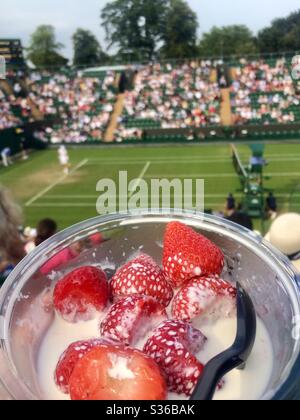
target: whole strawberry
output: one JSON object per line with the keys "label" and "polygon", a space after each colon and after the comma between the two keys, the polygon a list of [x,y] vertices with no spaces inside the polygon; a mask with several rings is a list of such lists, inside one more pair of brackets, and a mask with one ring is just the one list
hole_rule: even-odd
{"label": "whole strawberry", "polygon": [[140,255],[139,257],[129,262],[117,271],[117,272],[112,279],[111,284],[111,289],[113,297],[115,300],[123,297],[137,295],[144,295],[152,297],[167,308],[173,296],[173,290],[171,286],[167,281],[163,272],[151,257],[146,255]]}
{"label": "whole strawberry", "polygon": [[90,266],[86,266],[74,270],[61,279],[56,285],[54,291],[54,305],[56,310],[64,320],[71,323],[75,323],[81,321],[88,321],[94,318],[97,311],[99,312],[105,309],[109,300],[109,287],[106,275],[101,269]]}
{"label": "whole strawberry", "polygon": [[171,283],[173,287],[180,287],[193,278],[196,277],[211,275],[220,275],[224,267],[224,256],[221,250],[213,243],[201,234],[195,232],[194,230],[180,222],[170,222],[167,227],[164,240],[163,263],[164,272],[166,276]]}

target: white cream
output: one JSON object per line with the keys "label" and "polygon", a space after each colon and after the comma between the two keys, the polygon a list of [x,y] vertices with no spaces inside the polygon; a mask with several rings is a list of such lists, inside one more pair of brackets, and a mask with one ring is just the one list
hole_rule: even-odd
{"label": "white cream", "polygon": [[[261,398],[268,385],[272,372],[274,356],[271,341],[267,331],[262,321],[258,320],[258,324],[256,342],[252,354],[249,359],[246,368],[242,371],[236,370],[227,375],[224,388],[216,393],[215,399],[222,400],[256,400]],[[54,374],[57,363],[61,355],[69,345],[77,341],[85,340],[95,338],[99,338],[99,327],[101,320],[100,318],[89,322],[83,322],[76,324],[70,324],[64,321],[57,316],[49,330],[42,344],[39,355],[38,368],[41,387],[44,398],[54,400],[69,399],[69,396],[65,395],[59,391],[54,381]],[[197,356],[202,363],[206,363],[212,358],[232,345],[236,334],[236,318],[230,319],[223,319],[211,324],[206,324],[201,327],[201,331],[207,336],[208,340],[203,350]],[[123,375],[128,374],[127,370],[123,366],[120,372],[113,371],[113,375]],[[184,396],[179,396],[176,394],[169,394],[169,399],[188,399]],[[147,338],[139,341],[137,345],[139,349],[143,348]]]}
{"label": "white cream", "polygon": [[114,354],[109,354],[109,357],[112,364],[112,368],[108,369],[108,374],[111,378],[119,380],[134,379],[135,375],[133,371],[128,368],[128,360],[124,357],[119,356]]}
{"label": "white cream", "polygon": [[[251,355],[244,370],[234,370],[225,377],[225,386],[215,394],[215,400],[257,400],[261,398],[266,390],[271,378],[274,360],[274,355],[271,340],[265,326],[262,321],[258,319],[256,341]],[[236,334],[236,326],[237,322],[235,318],[223,319],[218,321],[213,325],[202,326],[201,331],[209,338],[202,352],[198,353],[198,358],[202,363],[206,363],[218,354],[230,347],[234,342]]]}

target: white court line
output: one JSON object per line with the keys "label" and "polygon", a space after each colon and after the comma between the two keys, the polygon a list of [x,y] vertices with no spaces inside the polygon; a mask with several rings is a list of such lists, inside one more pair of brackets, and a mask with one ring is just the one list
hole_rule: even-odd
{"label": "white court line", "polygon": [[[209,164],[214,163],[226,163],[231,164],[230,157],[229,159],[217,160],[205,160],[195,159],[181,160],[183,159],[172,160],[168,159],[164,160],[151,160],[151,164],[162,164],[171,163],[177,164],[196,163],[194,164],[203,163]],[[139,165],[142,163],[146,163],[148,162],[142,160],[130,161],[125,160],[115,161],[100,161],[93,159],[92,161],[90,158],[89,162],[89,166],[100,165],[98,164],[105,165]]]}
{"label": "white court line", "polygon": [[[36,203],[31,206],[31,207],[36,208],[65,208],[63,207],[70,208],[95,208],[96,210],[96,204],[94,203],[72,203],[68,202],[70,203],[46,203],[48,204],[40,203]],[[210,206],[223,205],[225,201],[222,201],[218,202],[205,202],[205,206]]]}
{"label": "white court line", "polygon": [[55,182],[47,187],[37,194],[26,203],[25,206],[28,207],[32,206],[38,199],[42,197],[50,191],[55,187],[61,183],[70,176],[74,174],[75,172],[88,163],[88,159],[86,159],[82,161],[70,171],[70,173],[65,175],[60,178]]}
{"label": "white court line", "polygon": [[[228,158],[212,159],[199,158],[183,159],[178,158],[178,159],[171,158],[169,159],[152,159],[150,164],[157,164],[174,163],[178,164],[195,163],[195,164],[200,163],[204,164],[221,163],[226,163],[231,164],[231,158],[229,155]],[[143,159],[139,160],[130,160],[126,159],[122,160],[111,160],[93,159],[89,159],[89,164],[90,166],[98,164],[105,165],[135,165],[143,163]],[[266,160],[271,164],[274,162],[300,162],[300,158],[294,157],[290,157],[286,158],[282,157],[274,158],[268,158],[267,156]],[[248,158],[246,157],[240,160],[244,161]],[[249,156],[248,159],[249,162]]]}
{"label": "white court line", "polygon": [[145,177],[146,173],[150,167],[151,163],[149,160],[145,165],[142,171],[139,175],[134,185],[132,191],[134,191],[130,193],[129,198],[131,198],[133,194],[133,193],[139,186],[144,177]]}
{"label": "white court line", "polygon": [[[95,203],[72,203],[68,202],[70,203],[49,203],[45,204],[41,203],[36,203],[31,206],[31,207],[36,208],[96,208],[96,207]],[[212,206],[219,206],[224,205],[224,201],[212,202],[206,202],[205,200],[205,206],[207,207]],[[293,207],[298,208],[300,208],[300,203],[295,203],[297,204],[293,204]],[[291,204],[287,202],[283,204],[286,205]]]}
{"label": "white court line", "polygon": [[[98,195],[47,195],[43,197],[43,200],[49,199],[47,200],[66,199],[96,199],[100,196]],[[205,197],[212,198],[226,198],[226,194],[205,194]],[[287,198],[291,196],[295,197],[300,198],[300,194],[277,194],[275,195],[279,198]],[[242,197],[245,195],[241,193],[235,193],[234,196],[237,197]],[[123,198],[127,196],[124,196],[120,195],[119,198]],[[193,194],[194,198],[195,194]]]}
{"label": "white court line", "polygon": [[[210,160],[208,159],[215,160],[219,159],[222,160],[227,159],[231,157],[230,152],[226,156],[224,155],[220,156],[216,155],[183,155],[182,158],[187,160],[194,159],[203,159]],[[300,153],[286,154],[285,153],[279,154],[269,154],[267,153],[263,156],[268,159],[279,158],[300,158]],[[140,162],[144,160],[145,161],[150,159],[151,161],[160,160],[165,160],[168,158],[162,159],[164,158],[157,158],[157,154],[154,156],[148,156],[148,154],[146,158],[142,156],[138,157],[128,157],[124,158],[124,160],[133,162],[134,161]],[[119,161],[123,160],[123,157],[95,157],[88,160],[93,161]],[[181,159],[181,155],[169,155],[168,159],[172,160],[176,160]],[[241,153],[240,156],[245,159],[250,158],[251,154],[250,149],[248,153]]]}
{"label": "white court line", "polygon": [[[196,178],[200,179],[213,178],[236,178],[238,177],[236,173],[214,173],[216,174],[198,173],[182,174],[178,173],[180,174],[164,174],[166,175],[158,174],[154,174],[148,175],[144,178],[148,179],[152,179],[151,178],[155,179],[159,178],[160,179],[163,177],[167,179],[174,178]],[[265,172],[264,177],[286,177],[295,176],[300,177],[300,172],[295,173],[291,172],[287,172],[283,173],[278,172],[276,173],[266,173]]]}

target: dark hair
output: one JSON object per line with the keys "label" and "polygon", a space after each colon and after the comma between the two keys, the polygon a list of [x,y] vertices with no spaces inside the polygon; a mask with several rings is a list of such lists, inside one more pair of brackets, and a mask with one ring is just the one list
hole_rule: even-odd
{"label": "dark hair", "polygon": [[35,245],[37,246],[39,245],[54,235],[57,231],[57,226],[56,222],[51,219],[44,219],[39,222],[37,229],[37,236],[35,240]]}

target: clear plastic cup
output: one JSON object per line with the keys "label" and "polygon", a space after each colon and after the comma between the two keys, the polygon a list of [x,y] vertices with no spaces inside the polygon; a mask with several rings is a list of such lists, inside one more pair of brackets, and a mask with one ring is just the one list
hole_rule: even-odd
{"label": "clear plastic cup", "polygon": [[[100,217],[81,223],[60,233],[43,244],[21,262],[10,276],[0,292],[0,398],[5,399],[45,399],[40,386],[37,369],[37,361],[41,343],[54,319],[54,312],[51,306],[47,307],[49,296],[49,289],[61,275],[79,266],[89,264],[100,264],[110,276],[119,267],[139,252],[145,252],[161,264],[163,235],[168,222],[178,220],[183,222],[204,234],[221,247],[226,257],[225,278],[241,282],[253,299],[257,313],[266,325],[272,341],[275,359],[271,380],[262,399],[300,399],[300,344],[297,338],[297,320],[300,324],[300,280],[289,261],[259,236],[222,219],[211,216],[186,212],[182,213],[158,211],[150,214],[141,212]],[[59,254],[72,247],[72,258],[46,275],[42,273],[46,264]]]}

